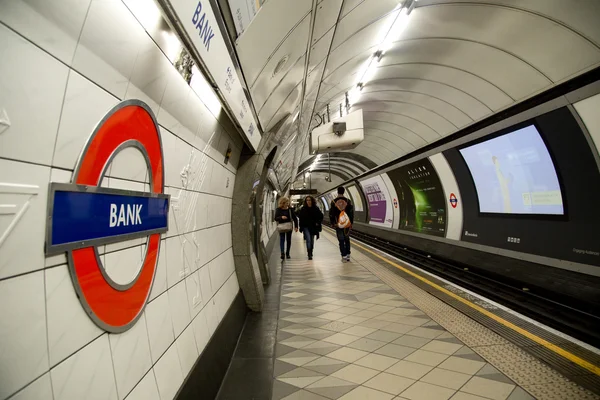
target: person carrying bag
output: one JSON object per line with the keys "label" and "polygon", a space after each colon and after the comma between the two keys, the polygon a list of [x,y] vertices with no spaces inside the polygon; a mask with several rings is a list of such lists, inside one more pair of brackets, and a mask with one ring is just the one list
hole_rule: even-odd
{"label": "person carrying bag", "polygon": [[316,200],[311,196],[307,196],[304,201],[304,205],[300,210],[298,214],[300,227],[300,231],[304,236],[306,243],[308,260],[313,260],[313,253],[315,237],[322,230],[321,225],[323,218],[323,214],[316,205]]}
{"label": "person carrying bag", "polygon": [[[281,259],[284,260],[285,258],[290,259],[291,239],[293,230],[298,231],[298,220],[294,210],[290,207],[290,203],[288,197],[283,197],[279,199],[279,206],[276,210],[274,219],[278,223],[277,227],[280,237],[280,241]],[[287,240],[287,247],[284,245]]]}

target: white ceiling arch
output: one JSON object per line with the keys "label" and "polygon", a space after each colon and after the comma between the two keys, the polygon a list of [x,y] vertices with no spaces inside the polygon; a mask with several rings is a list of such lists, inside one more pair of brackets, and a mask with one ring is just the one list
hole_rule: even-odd
{"label": "white ceiling arch", "polygon": [[[600,0],[567,1],[561,0],[418,0],[409,16],[404,30],[391,40],[391,46],[384,54],[358,96],[352,96],[352,109],[363,109],[366,139],[351,153],[364,156],[378,166],[421,148],[600,65]],[[339,104],[345,104],[347,91],[352,93],[364,72],[365,64],[395,30],[399,10],[410,0],[274,0],[266,2],[236,43],[238,55],[263,127],[269,129],[287,115],[295,120],[282,133],[288,137],[295,135],[294,143],[277,157],[286,164],[278,172],[290,178],[302,161],[310,159],[306,144],[309,131],[316,125],[315,112],[323,116],[329,103],[332,119],[339,114]]]}

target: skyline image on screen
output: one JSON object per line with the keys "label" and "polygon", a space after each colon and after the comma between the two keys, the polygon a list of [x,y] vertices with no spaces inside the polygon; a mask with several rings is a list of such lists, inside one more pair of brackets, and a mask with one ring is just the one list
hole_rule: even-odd
{"label": "skyline image on screen", "polygon": [[564,210],[560,186],[554,165],[547,149],[534,124],[506,134],[459,150],[469,169],[474,181],[479,201],[480,212],[485,213],[558,215],[564,215]]}

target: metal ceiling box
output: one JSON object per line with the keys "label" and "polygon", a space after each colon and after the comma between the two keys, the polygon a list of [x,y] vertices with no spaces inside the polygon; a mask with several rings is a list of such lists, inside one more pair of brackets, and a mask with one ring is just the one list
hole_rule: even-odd
{"label": "metal ceiling box", "polygon": [[[320,126],[314,129],[311,134],[311,153],[314,154],[326,153],[334,151],[350,150],[356,148],[364,139],[364,129],[362,108],[333,121]],[[344,125],[344,123],[346,127],[345,131],[340,132],[337,128]]]}

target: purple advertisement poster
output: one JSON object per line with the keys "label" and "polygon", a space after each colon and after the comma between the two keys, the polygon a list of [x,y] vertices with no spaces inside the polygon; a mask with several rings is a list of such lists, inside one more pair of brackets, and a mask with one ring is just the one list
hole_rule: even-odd
{"label": "purple advertisement poster", "polygon": [[367,199],[369,206],[370,220],[371,222],[384,223],[386,216],[386,209],[387,205],[385,196],[380,187],[380,183],[376,181],[372,182],[363,182],[362,185],[364,189]]}

